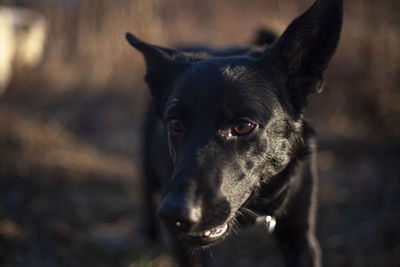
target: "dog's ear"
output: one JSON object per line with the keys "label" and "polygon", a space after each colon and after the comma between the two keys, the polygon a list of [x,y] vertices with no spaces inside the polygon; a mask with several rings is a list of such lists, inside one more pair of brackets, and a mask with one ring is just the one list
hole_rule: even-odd
{"label": "dog's ear", "polygon": [[126,38],[130,44],[141,52],[145,58],[146,66],[146,70],[145,81],[149,84],[150,91],[155,103],[156,112],[159,114],[162,110],[162,105],[168,97],[172,85],[176,78],[189,64],[188,59],[180,51],[164,48],[146,43],[136,37],[130,33],[126,33]]}
{"label": "dog's ear", "polygon": [[342,0],[316,0],[309,10],[293,21],[271,48],[267,52],[264,57],[273,62],[274,68],[278,68],[285,78],[285,87],[289,90],[289,94],[296,111],[301,112],[306,105],[309,94],[322,91],[323,79],[323,74],[337,46],[341,32],[343,5]]}

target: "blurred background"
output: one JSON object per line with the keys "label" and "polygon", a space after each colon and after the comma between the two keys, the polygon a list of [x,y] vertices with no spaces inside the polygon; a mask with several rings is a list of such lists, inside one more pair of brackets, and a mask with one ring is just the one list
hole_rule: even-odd
{"label": "blurred background", "polygon": [[[130,31],[146,41],[172,47],[205,44],[219,49],[229,45],[250,43],[258,28],[267,28],[280,34],[291,21],[311,5],[311,0],[205,0],[201,1],[189,0],[0,0],[0,266],[176,266],[167,245],[150,243],[143,232],[141,198],[141,132],[143,116],[150,98],[143,80],[145,65],[140,54],[128,45],[124,38],[125,31]],[[324,266],[400,266],[400,89],[400,2],[396,0],[346,0],[343,30],[340,45],[326,73],[326,84],[323,92],[312,97],[308,114],[319,135],[319,168],[320,178],[318,235],[323,251]],[[211,250],[216,266],[284,266],[281,257],[271,237],[267,237],[262,227],[252,227]]]}

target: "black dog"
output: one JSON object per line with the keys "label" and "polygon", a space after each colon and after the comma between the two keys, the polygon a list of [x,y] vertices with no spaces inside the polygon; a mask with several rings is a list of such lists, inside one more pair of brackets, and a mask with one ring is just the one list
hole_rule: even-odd
{"label": "black dog", "polygon": [[[257,47],[234,47],[221,51],[203,48],[176,51],[148,44],[128,33],[127,38],[131,45],[143,53],[147,67],[146,79],[152,95],[154,113],[150,113],[146,129],[145,169],[147,176],[148,203],[152,203],[152,195],[157,188],[162,188],[162,198],[158,213],[167,227],[185,248],[204,248],[212,245],[228,236],[238,225],[256,221],[254,214],[269,215],[267,225],[272,230],[276,219],[275,235],[281,245],[288,266],[321,266],[320,248],[314,234],[317,181],[315,169],[315,143],[313,131],[304,120],[303,116],[309,94],[322,91],[323,74],[338,44],[342,20],[342,0],[317,0],[309,10],[292,22],[283,34],[271,46]],[[149,213],[151,233],[156,234],[154,209],[149,206]],[[181,265],[190,265],[183,256]]]}

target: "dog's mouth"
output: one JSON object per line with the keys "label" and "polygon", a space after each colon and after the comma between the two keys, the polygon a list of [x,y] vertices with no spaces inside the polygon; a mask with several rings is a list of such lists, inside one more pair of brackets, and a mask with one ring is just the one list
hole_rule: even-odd
{"label": "dog's mouth", "polygon": [[228,223],[225,223],[225,224],[215,227],[211,229],[200,232],[190,233],[186,234],[191,237],[199,237],[205,239],[213,239],[222,237],[227,231],[228,229]]}
{"label": "dog's mouth", "polygon": [[220,241],[224,239],[225,236],[227,236],[230,223],[228,222],[226,223],[221,225],[207,230],[197,232],[181,233],[180,235],[180,239],[184,241],[190,247],[194,249],[199,248],[205,248],[215,244]]}
{"label": "dog's mouth", "polygon": [[225,223],[213,228],[206,230],[195,232],[181,233],[180,238],[193,248],[203,247],[203,248],[211,246],[225,239],[236,225],[233,221],[234,221],[238,214],[241,214],[240,210],[245,206],[248,199],[250,198],[251,192],[246,195],[241,204],[239,209],[235,213],[229,217]]}

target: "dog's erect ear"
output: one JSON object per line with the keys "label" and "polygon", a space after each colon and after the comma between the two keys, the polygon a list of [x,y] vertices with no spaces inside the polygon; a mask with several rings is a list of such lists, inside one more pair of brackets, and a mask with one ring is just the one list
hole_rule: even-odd
{"label": "dog's erect ear", "polygon": [[155,102],[156,110],[160,112],[162,108],[161,106],[168,97],[170,90],[172,84],[178,75],[189,65],[188,58],[186,58],[184,54],[176,50],[164,48],[146,43],[140,40],[130,33],[126,33],[126,38],[130,44],[141,52],[145,58],[146,66],[146,74],[145,79],[149,86],[151,94]]}
{"label": "dog's erect ear", "polygon": [[272,55],[274,65],[279,69],[285,73],[286,87],[288,88],[292,103],[297,111],[301,112],[307,102],[307,98],[309,94],[322,91],[323,79],[323,74],[337,46],[341,32],[343,5],[342,0],[316,0],[309,10],[292,22],[280,37],[274,44],[265,56],[270,60]]}

